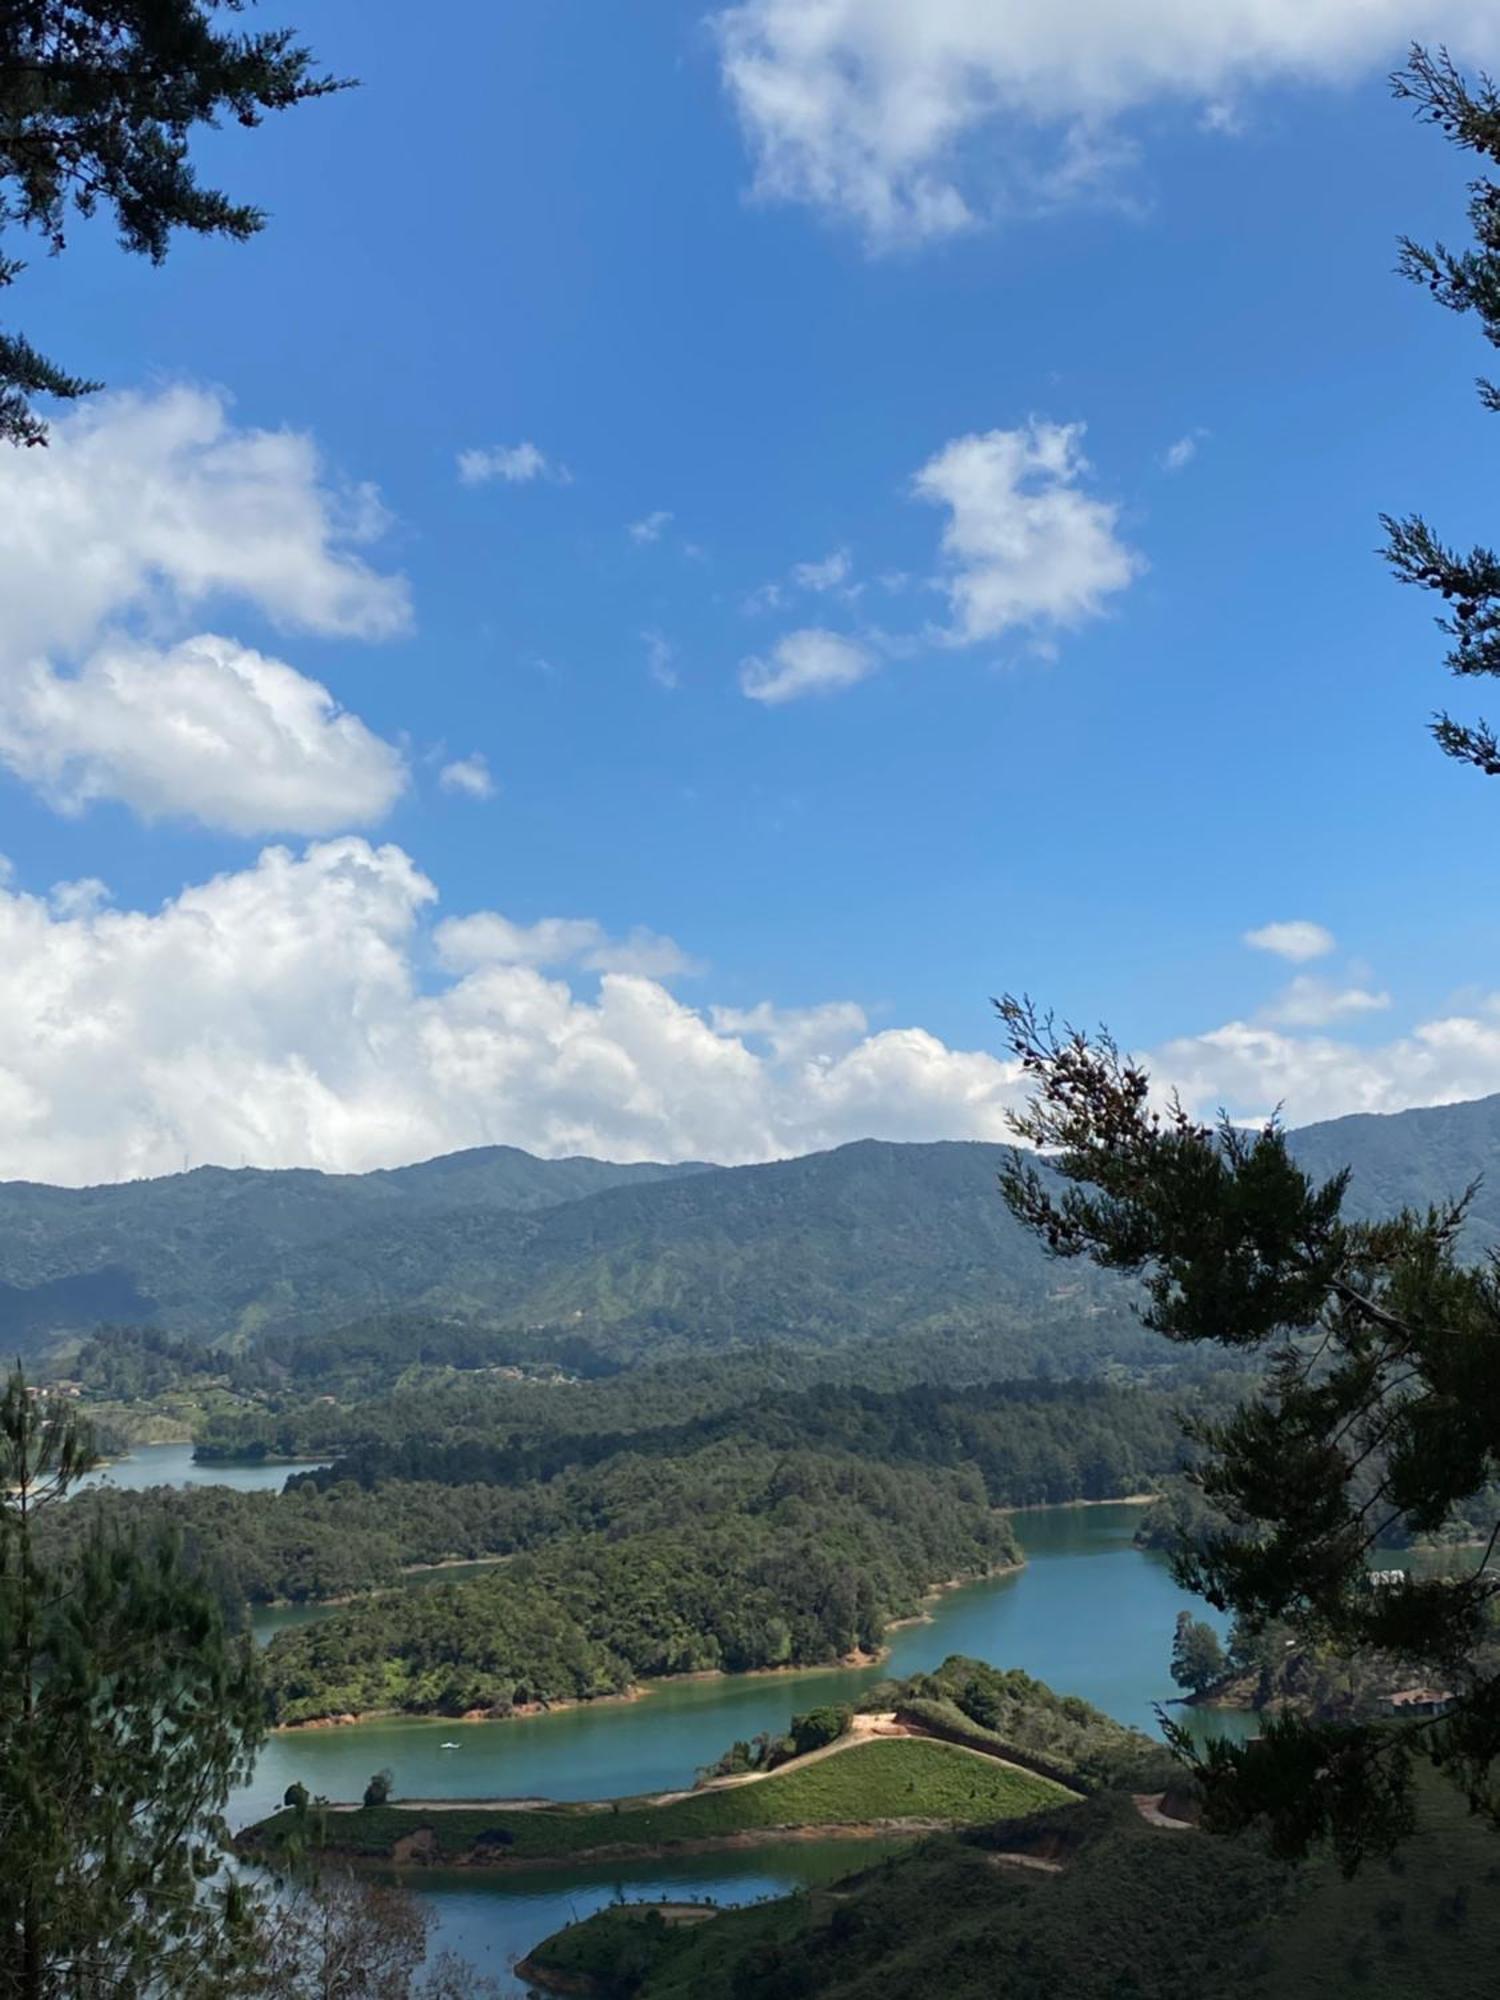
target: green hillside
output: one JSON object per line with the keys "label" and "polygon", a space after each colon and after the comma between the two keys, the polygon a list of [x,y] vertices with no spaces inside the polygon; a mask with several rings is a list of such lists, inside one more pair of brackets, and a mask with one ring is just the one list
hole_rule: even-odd
{"label": "green hillside", "polygon": [[[994,1188],[1002,1148],[970,1143],[899,1145],[868,1141],[789,1161],[736,1169],[539,1160],[510,1148],[485,1148],[393,1171],[356,1176],[208,1169],[162,1180],[76,1190],[17,1183],[0,1186],[0,1338],[29,1347],[106,1322],[149,1322],[205,1340],[338,1325],[374,1313],[406,1310],[581,1332],[623,1358],[672,1341],[699,1347],[787,1337],[818,1344],[942,1329],[1008,1333],[1017,1372],[1046,1354],[1071,1372],[1160,1354],[1130,1318],[1123,1289],[1087,1266],[1053,1264],[1007,1213]],[[1473,1103],[1308,1128],[1294,1137],[1297,1154],[1319,1173],[1353,1165],[1352,1206],[1365,1210],[1446,1200],[1500,1163],[1500,1096]],[[1470,1236],[1476,1251],[1500,1242],[1500,1174],[1477,1196]]]}
{"label": "green hillside", "polygon": [[1493,1990],[1500,1921],[1495,1885],[1500,1842],[1443,1786],[1429,1787],[1421,1832],[1392,1863],[1371,1862],[1350,1882],[1323,1861],[1293,1873],[1270,1862],[1254,1844],[1147,1825],[1126,1795],[1112,1794],[1025,1820],[928,1842],[829,1889],[728,1912],[692,1927],[674,1928],[637,1909],[615,1907],[538,1943],[528,1964],[596,2000],[920,2000],[1373,2000],[1470,2000]]}
{"label": "green hillside", "polygon": [[[478,1856],[511,1863],[670,1849],[771,1831],[821,1826],[872,1827],[889,1822],[965,1825],[1044,1810],[1068,1795],[1043,1777],[938,1742],[909,1738],[865,1742],[755,1782],[689,1794],[662,1805],[641,1798],[594,1805],[513,1809],[478,1806],[434,1811],[400,1804],[329,1813],[322,1819],[322,1842],[333,1852],[365,1860],[389,1859],[398,1842],[418,1835],[425,1860],[451,1864]],[[275,1847],[299,1822],[288,1810],[254,1828],[247,1845]]]}

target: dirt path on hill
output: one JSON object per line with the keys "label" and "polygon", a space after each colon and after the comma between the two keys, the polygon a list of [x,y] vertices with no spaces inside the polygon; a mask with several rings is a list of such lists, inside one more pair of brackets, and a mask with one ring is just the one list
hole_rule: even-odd
{"label": "dirt path on hill", "polygon": [[[773,1771],[755,1771],[716,1779],[697,1787],[676,1789],[631,1801],[643,1807],[661,1808],[712,1792],[754,1784],[800,1770],[871,1741],[905,1737],[940,1742],[948,1749],[1033,1776],[1028,1767],[979,1747],[957,1743],[897,1719],[894,1712],[854,1715],[848,1730],[835,1741],[775,1767]],[[534,1797],[507,1798],[391,1799],[389,1805],[404,1812],[477,1811],[556,1811],[561,1813],[606,1810],[615,1800],[563,1801]],[[329,1805],[329,1812],[354,1812],[363,1809],[353,1802]]]}

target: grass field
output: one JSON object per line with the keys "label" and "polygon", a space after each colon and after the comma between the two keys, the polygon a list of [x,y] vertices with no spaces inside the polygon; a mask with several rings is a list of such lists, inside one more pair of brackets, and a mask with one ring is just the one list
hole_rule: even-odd
{"label": "grass field", "polygon": [[[937,1742],[903,1738],[871,1741],[756,1783],[697,1793],[665,1806],[627,1800],[604,1807],[559,1806],[514,1812],[486,1808],[427,1811],[395,1805],[325,1815],[325,1843],[340,1852],[369,1859],[389,1858],[400,1840],[430,1828],[425,1858],[449,1862],[481,1852],[496,1860],[530,1861],[560,1859],[607,1848],[663,1848],[779,1828],[875,1824],[892,1819],[968,1825],[1035,1812],[1069,1796],[1047,1779]],[[251,1831],[251,1843],[275,1847],[295,1826],[295,1815],[284,1811]]]}

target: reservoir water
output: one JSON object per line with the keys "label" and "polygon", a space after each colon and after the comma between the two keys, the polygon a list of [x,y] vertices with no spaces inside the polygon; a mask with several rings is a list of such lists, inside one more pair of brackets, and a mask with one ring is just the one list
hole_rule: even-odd
{"label": "reservoir water", "polygon": [[[235,1824],[271,1811],[294,1779],[330,1799],[356,1798],[375,1769],[391,1768],[397,1797],[598,1799],[683,1786],[735,1739],[784,1728],[792,1712],[817,1704],[859,1697],[885,1676],[915,1673],[957,1652],[1024,1669],[1060,1690],[1081,1695],[1119,1719],[1154,1731],[1155,1705],[1174,1694],[1166,1671],[1174,1622],[1181,1609],[1222,1622],[1175,1584],[1163,1558],[1132,1546],[1139,1509],[1124,1504],[1032,1510],[1017,1519],[1029,1563],[1022,1571],[946,1593],[931,1603],[929,1620],[892,1632],[890,1660],[874,1668],[658,1682],[634,1702],[597,1704],[506,1722],[392,1721],[278,1734],[268,1741],[251,1784],[230,1805]],[[527,1990],[506,1968],[542,1935],[622,1895],[741,1902],[831,1878],[874,1860],[882,1849],[869,1843],[801,1843],[749,1852],[514,1874],[464,1872],[415,1878],[438,1912],[439,1937],[519,1996]],[[274,1621],[310,1615],[272,1611],[261,1618]],[[1209,1725],[1240,1727],[1246,1719],[1230,1716]]]}
{"label": "reservoir water", "polygon": [[[231,1800],[230,1821],[238,1826],[275,1808],[294,1779],[330,1799],[356,1798],[375,1769],[391,1768],[397,1797],[603,1799],[683,1786],[735,1739],[783,1729],[792,1713],[815,1704],[857,1698],[883,1678],[920,1672],[956,1652],[1028,1671],[1061,1691],[1079,1694],[1120,1720],[1155,1730],[1155,1705],[1173,1694],[1166,1670],[1174,1621],[1180,1609],[1223,1622],[1176,1586],[1163,1559],[1132,1545],[1139,1510],[1127,1504],[1037,1509],[1016,1517],[1028,1561],[1024,1570],[943,1594],[932,1602],[928,1620],[892,1632],[890,1658],[878,1667],[656,1683],[634,1702],[599,1704],[506,1722],[392,1721],[278,1734],[268,1740],[251,1783]],[[741,1903],[834,1879],[879,1858],[885,1843],[799,1842],[742,1852],[521,1872],[433,1871],[414,1880],[437,1914],[436,1943],[459,1951],[512,1996],[529,1991],[510,1969],[540,1937],[622,1896]],[[145,1447],[95,1476],[125,1487],[217,1483],[245,1490],[276,1488],[300,1465],[197,1465],[187,1445]],[[322,1607],[263,1610],[254,1620],[258,1638],[327,1614]],[[438,1587],[476,1565],[410,1577],[411,1587]],[[1244,1728],[1247,1718],[1198,1714],[1204,1727]]]}
{"label": "reservoir water", "polygon": [[179,1487],[217,1485],[240,1491],[279,1490],[291,1474],[315,1469],[325,1461],[303,1462],[198,1463],[193,1457],[193,1446],[189,1443],[139,1445],[126,1457],[105,1463],[76,1483],[79,1489],[105,1484],[128,1490],[141,1490],[160,1485]]}

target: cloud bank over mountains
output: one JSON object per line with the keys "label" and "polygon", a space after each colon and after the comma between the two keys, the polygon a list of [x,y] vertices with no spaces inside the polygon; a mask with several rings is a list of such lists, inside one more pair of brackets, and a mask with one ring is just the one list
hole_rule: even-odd
{"label": "cloud bank over mountains", "polygon": [[[1008,1138],[1007,1115],[1023,1088],[1013,1066],[986,1049],[954,1049],[920,1026],[875,1027],[856,1001],[727,1009],[681,996],[674,982],[705,977],[675,941],[640,929],[615,938],[592,918],[547,918],[526,925],[489,910],[437,920],[438,888],[400,847],[348,836],[293,850],[271,846],[250,864],[186,889],[154,911],[115,910],[99,881],[61,884],[47,898],[0,887],[0,1175],[76,1183],[158,1174],[206,1162],[356,1171],[497,1141],[548,1154],[752,1162],[858,1139]],[[1234,1022],[1147,1053],[1161,1085],[1176,1084],[1194,1108],[1257,1116],[1282,1103],[1290,1121],[1468,1097],[1500,1087],[1500,995],[1374,1046],[1278,1026],[1273,1019]],[[1344,1018],[1319,1012],[1294,988],[1283,1019]]]}

